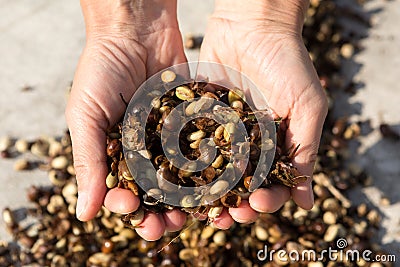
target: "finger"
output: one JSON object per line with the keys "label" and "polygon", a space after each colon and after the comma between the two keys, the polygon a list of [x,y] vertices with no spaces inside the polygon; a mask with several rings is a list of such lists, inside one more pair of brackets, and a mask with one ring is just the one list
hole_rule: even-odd
{"label": "finger", "polygon": [[140,236],[144,239],[148,241],[154,241],[160,239],[163,235],[165,231],[166,228],[164,220],[162,215],[153,213],[154,212],[148,212],[150,213],[146,213],[143,221],[135,230],[138,234]]}
{"label": "finger", "polygon": [[291,189],[291,194],[293,199],[297,205],[304,209],[308,210],[312,208],[314,204],[314,197],[312,187],[312,177],[308,178],[306,182],[301,183],[295,186],[295,187]]}
{"label": "finger", "polygon": [[182,228],[186,221],[186,214],[182,212],[177,209],[173,209],[173,210],[165,212],[163,215],[163,218],[165,222],[166,228],[166,230],[170,232],[174,232],[179,230],[182,229]]}
{"label": "finger", "polygon": [[236,222],[249,224],[253,222],[258,218],[259,214],[259,213],[252,209],[248,201],[246,200],[242,200],[240,205],[236,208],[229,208],[229,213],[231,216]]}
{"label": "finger", "polygon": [[266,213],[271,213],[277,211],[290,197],[290,192],[288,188],[282,185],[275,185],[270,188],[261,188],[256,190],[250,195],[249,200],[250,205],[252,209],[259,212]]}
{"label": "finger", "polygon": [[74,106],[70,105],[66,112],[67,121],[70,131],[73,149],[74,166],[76,171],[76,176],[78,187],[78,199],[76,213],[79,220],[86,221],[92,219],[102,206],[106,190],[105,179],[107,172],[105,149],[106,139],[105,132],[99,124],[94,120],[78,105]]}
{"label": "finger", "polygon": [[106,208],[112,212],[117,213],[124,214],[132,212],[136,210],[137,210],[140,205],[140,201],[138,197],[133,194],[132,191],[126,189],[118,188],[112,188],[114,189],[109,190],[106,195],[104,200],[104,204]]}
{"label": "finger", "polygon": [[233,225],[234,221],[231,216],[228,212],[227,209],[224,208],[221,214],[216,218],[213,221],[214,226],[215,226],[220,229],[224,230],[228,229]]}
{"label": "finger", "polygon": [[[300,146],[292,162],[302,175],[306,175],[312,177],[313,170],[318,151],[319,144],[323,125],[327,112],[326,98],[319,84],[306,89],[303,95],[304,102],[299,99],[300,105],[296,105],[292,110],[286,135],[287,146],[296,145],[300,145]],[[311,186],[311,178],[305,182],[301,183],[291,190],[292,197],[296,204],[305,209],[310,209],[313,205],[313,194]]]}

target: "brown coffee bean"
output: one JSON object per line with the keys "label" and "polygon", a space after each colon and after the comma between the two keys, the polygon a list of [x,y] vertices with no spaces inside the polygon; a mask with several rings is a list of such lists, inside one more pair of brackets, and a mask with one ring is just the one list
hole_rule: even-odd
{"label": "brown coffee bean", "polygon": [[122,151],[122,147],[121,142],[117,139],[112,139],[107,146],[107,155],[110,157],[114,157],[118,156],[121,152]]}

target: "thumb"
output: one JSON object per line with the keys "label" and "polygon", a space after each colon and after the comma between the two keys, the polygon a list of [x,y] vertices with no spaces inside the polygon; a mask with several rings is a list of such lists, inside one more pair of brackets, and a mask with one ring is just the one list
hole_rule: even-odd
{"label": "thumb", "polygon": [[286,146],[289,147],[294,144],[295,146],[300,145],[298,150],[292,162],[299,171],[301,175],[305,175],[310,177],[306,182],[300,183],[295,187],[291,189],[291,194],[293,199],[297,205],[305,209],[311,209],[314,202],[312,187],[312,176],[315,162],[317,157],[320,140],[324,121],[327,114],[327,102],[326,97],[319,85],[308,89],[307,89],[303,96],[303,102],[301,97],[292,110],[286,135]]}
{"label": "thumb", "polygon": [[85,98],[78,94],[82,93],[72,90],[70,99],[67,105],[66,114],[67,123],[69,127],[71,136],[73,151],[74,165],[76,172],[76,176],[78,187],[78,200],[76,210],[76,215],[80,220],[85,221],[92,219],[97,213],[102,205],[106,191],[105,180],[107,173],[106,156],[105,152],[106,138],[105,131],[107,122],[104,118],[103,122],[95,117],[100,112],[94,108],[90,108],[91,106],[96,107],[93,103],[85,102]]}

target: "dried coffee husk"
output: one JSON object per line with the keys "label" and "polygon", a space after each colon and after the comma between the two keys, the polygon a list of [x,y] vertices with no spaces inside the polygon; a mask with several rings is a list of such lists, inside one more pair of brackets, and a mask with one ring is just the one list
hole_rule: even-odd
{"label": "dried coffee husk", "polygon": [[[141,200],[143,208],[158,212],[173,208],[169,205],[164,203],[166,193],[176,193],[182,210],[188,213],[198,213],[200,209],[207,213],[210,206],[194,208],[199,205],[204,205],[208,201],[200,201],[208,192],[201,193],[188,203],[189,196],[180,196],[176,188],[170,184],[187,187],[206,186],[217,181],[224,172],[232,172],[231,176],[240,177],[234,190],[241,186],[242,194],[236,194],[233,190],[217,197],[222,200],[220,205],[227,207],[238,207],[241,202],[241,196],[255,189],[250,185],[243,187],[245,178],[255,175],[256,165],[261,164],[267,165],[266,158],[262,153],[272,153],[275,146],[273,139],[262,139],[258,118],[264,111],[252,110],[245,100],[242,92],[238,87],[231,90],[209,82],[205,80],[200,82],[190,81],[184,82],[174,87],[170,81],[169,86],[173,88],[160,97],[157,90],[147,94],[153,97],[152,104],[145,126],[139,123],[143,110],[137,108],[128,114],[127,121],[123,126],[115,126],[108,134],[107,151],[110,175],[115,171],[117,165],[119,170],[122,164],[127,174],[119,177],[120,182],[115,186],[132,190],[132,186],[128,188],[126,180],[134,184],[138,181],[140,175],[136,173],[132,175],[126,167],[126,158],[119,144],[125,144],[125,153],[138,153],[151,163],[156,172],[157,179],[152,182],[151,190],[159,190],[159,197],[155,199],[136,186],[133,191]],[[256,177],[249,180],[255,183],[259,179],[264,179],[263,183],[257,182],[263,187],[269,187],[275,184],[280,184],[290,187],[294,187],[298,184],[305,181],[307,177],[300,174],[291,162],[297,151],[298,146],[286,150],[283,143],[278,137],[277,151],[274,157],[271,169],[263,173],[264,177]],[[250,141],[244,143],[233,143],[234,133],[240,129],[236,127],[239,122],[243,123]],[[177,167],[175,162],[170,162],[165,152],[175,156],[180,150],[184,157],[194,162]],[[238,151],[247,152],[248,161],[238,158],[231,164],[231,156]],[[171,144],[168,133],[180,130],[177,144]],[[280,126],[281,120],[277,119],[274,124],[279,137],[285,134]],[[224,192],[226,187],[212,191],[215,186],[208,187],[212,196]],[[208,167],[201,171],[196,171],[197,165],[195,161],[208,164]],[[145,136],[138,136],[137,127],[144,127]],[[185,116],[190,120],[180,129],[180,125]],[[191,115],[200,112],[202,116],[191,119]],[[227,107],[214,104],[211,100],[217,100]],[[184,107],[182,112],[175,110],[181,103]],[[161,73],[162,77],[172,75],[169,69],[167,74]],[[166,132],[167,137],[163,140],[162,131]],[[175,74],[175,79],[182,79],[179,75]],[[228,121],[223,126],[219,121]],[[143,166],[138,162],[136,166]]]}

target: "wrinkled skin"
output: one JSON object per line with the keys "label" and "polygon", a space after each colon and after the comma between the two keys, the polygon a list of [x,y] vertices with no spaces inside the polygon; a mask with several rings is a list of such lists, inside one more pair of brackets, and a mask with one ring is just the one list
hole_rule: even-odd
{"label": "wrinkled skin", "polygon": [[[258,21],[249,21],[245,23],[224,18],[222,15],[212,17],[206,32],[200,55],[200,60],[222,63],[242,72],[250,78],[264,94],[271,109],[280,117],[286,119],[287,129],[286,142],[288,148],[293,144],[300,144],[300,148],[295,156],[293,163],[301,173],[311,177],[316,157],[323,124],[327,111],[326,98],[300,35],[292,31],[271,30],[258,25]],[[250,196],[248,208],[242,208],[239,215],[235,209],[230,209],[229,213],[237,222],[251,222],[255,220],[258,212],[273,212],[280,208],[290,197],[301,207],[309,210],[313,204],[313,195],[311,185],[311,178],[292,189],[277,184],[272,189],[258,189]],[[252,31],[248,29],[257,29]]]}
{"label": "wrinkled skin", "polygon": [[[94,217],[103,204],[111,211],[119,213],[128,213],[137,209],[140,200],[129,191],[121,189],[112,189],[106,193],[105,179],[107,172],[105,148],[106,142],[106,130],[117,122],[125,112],[125,106],[120,99],[120,92],[125,99],[130,99],[140,84],[153,74],[166,67],[187,61],[183,51],[181,36],[177,23],[175,1],[171,0],[158,9],[152,5],[149,13],[144,12],[145,16],[138,16],[130,8],[118,6],[113,9],[105,8],[110,16],[116,13],[111,22],[112,27],[89,12],[90,5],[83,5],[85,19],[87,27],[87,41],[76,71],[72,90],[66,112],[67,122],[70,129],[73,146],[73,152],[78,184],[78,198],[77,215],[80,220],[86,221]],[[293,162],[301,173],[311,176],[319,142],[322,126],[326,113],[326,101],[315,72],[300,37],[300,30],[284,30],[280,28],[267,27],[257,19],[237,22],[225,17],[223,12],[218,12],[210,19],[199,59],[225,64],[244,73],[262,90],[274,112],[288,121],[287,144],[302,144]],[[248,223],[255,221],[259,212],[272,212],[278,210],[291,196],[299,206],[308,209],[314,205],[310,180],[292,189],[277,185],[269,189],[258,189],[236,209],[225,210],[213,223],[218,227],[225,230],[235,222]],[[158,240],[165,231],[176,231],[182,228],[186,215],[176,209],[162,214],[147,214],[137,233],[147,240]],[[119,16],[121,7],[124,12]],[[160,3],[164,0],[153,0]],[[137,16],[130,16],[130,12]]]}
{"label": "wrinkled skin", "polygon": [[[104,182],[107,172],[105,149],[106,141],[106,130],[118,122],[123,115],[126,108],[119,95],[121,93],[125,99],[129,100],[135,91],[147,78],[166,67],[186,61],[180,33],[176,20],[171,20],[168,16],[156,19],[150,25],[141,23],[131,25],[124,25],[120,28],[97,27],[92,29],[87,29],[87,41],[76,71],[69,101],[66,112],[67,122],[70,129],[73,146],[74,164],[76,169],[78,186],[78,198],[77,215],[80,220],[86,221],[94,217],[103,204],[111,211],[119,213],[131,212],[137,209],[140,200],[127,190],[116,189],[110,190],[106,195],[106,187]],[[137,230],[145,239],[152,240],[160,238],[165,229],[175,231],[181,228],[185,221],[186,215],[176,210],[165,214],[146,216],[143,226]]]}

